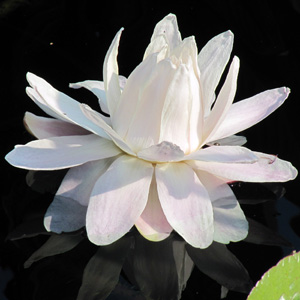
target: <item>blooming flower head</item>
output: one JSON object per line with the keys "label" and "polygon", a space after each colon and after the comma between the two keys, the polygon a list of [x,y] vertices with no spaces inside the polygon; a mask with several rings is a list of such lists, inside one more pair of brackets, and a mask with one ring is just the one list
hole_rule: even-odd
{"label": "blooming flower head", "polygon": [[298,172],[291,164],[272,155],[254,152],[242,146],[246,139],[235,134],[259,122],[281,105],[289,94],[289,89],[285,87],[268,90],[250,98],[234,103],[240,59],[233,57],[227,76],[219,93],[215,96],[215,91],[225,67],[229,61],[233,43],[233,34],[229,31],[220,34],[209,41],[198,54],[195,37],[181,38],[175,15],[169,14],[156,25],[150,43],[145,52],[143,60],[133,71],[127,79],[119,75],[117,62],[118,46],[122,29],[116,35],[106,55],[103,70],[103,82],[88,80],[70,85],[74,88],[86,87],[98,97],[101,109],[108,117],[54,89],[48,82],[28,72],[27,77],[30,87],[26,90],[31,99],[52,118],[39,117],[27,112],[25,116],[25,123],[28,129],[37,139],[25,145],[19,145],[6,156],[7,161],[14,166],[30,170],[55,170],[69,168],[45,216],[44,222],[46,229],[57,233],[73,231],[85,226],[89,240],[98,245],[106,245],[114,242],[127,233],[134,225],[145,238],[154,241],[164,240],[174,230],[194,247],[206,248],[214,241],[225,243],[244,239],[248,232],[248,223],[228,183],[234,181],[262,182],[287,181],[295,178]]}

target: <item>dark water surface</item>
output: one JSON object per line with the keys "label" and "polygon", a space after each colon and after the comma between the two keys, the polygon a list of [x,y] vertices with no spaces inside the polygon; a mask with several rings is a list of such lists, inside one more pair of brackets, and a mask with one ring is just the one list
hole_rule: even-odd
{"label": "dark water surface", "polygon": [[[155,24],[167,14],[171,12],[176,14],[182,36],[195,35],[199,50],[210,38],[230,28],[235,34],[234,54],[240,57],[241,65],[236,100],[243,99],[268,89],[283,86],[289,86],[292,92],[285,104],[264,121],[243,133],[248,139],[247,147],[254,150],[277,155],[281,158],[290,161],[299,169],[299,122],[298,109],[300,98],[299,54],[300,50],[300,10],[296,1],[236,1],[232,0],[194,1],[136,1],[113,2],[91,1],[43,0],[13,1],[7,0],[0,3],[1,87],[1,154],[2,158],[16,144],[23,144],[32,139],[21,124],[24,112],[29,111],[39,115],[43,114],[25,94],[26,81],[25,74],[30,71],[44,78],[55,87],[78,100],[97,108],[96,98],[85,90],[70,90],[67,84],[88,79],[102,80],[102,66],[105,54],[115,34],[122,27],[126,28],[121,39],[118,60],[121,75],[127,76],[140,61],[151,36]],[[24,269],[24,262],[45,243],[49,236],[44,234],[22,239],[6,240],[13,233],[19,237],[23,232],[42,231],[41,218],[52,198],[51,193],[41,194],[29,188],[25,183],[26,171],[13,168],[1,159],[1,178],[2,199],[0,211],[0,300],[38,299],[75,299],[81,283],[84,268],[98,248],[84,240],[73,249],[65,253],[47,258],[33,264],[30,268]],[[267,226],[292,243],[295,247],[263,245],[244,242],[229,245],[228,249],[244,264],[254,283],[272,266],[294,249],[300,251],[300,221],[299,178],[292,182],[284,183],[285,195],[277,200],[273,188],[266,194],[266,189],[253,185],[243,185],[235,187],[237,194],[243,198],[260,199],[266,197],[270,200],[256,205],[242,204],[247,216]],[[218,299],[221,292],[220,285],[200,271],[195,267],[181,299]],[[140,291],[128,281],[128,273],[122,272],[119,283],[109,299],[145,299]],[[148,268],[159,269],[159,255],[151,257],[148,246],[137,239],[140,248],[138,264],[145,264]],[[162,276],[144,279],[148,283],[153,281],[153,289],[159,289],[159,284],[172,287],[172,279],[168,280]],[[182,241],[174,234],[174,240],[160,249],[153,250],[172,256],[171,245],[179,245]],[[238,292],[229,292],[227,299],[246,299],[246,295]],[[114,248],[113,262],[122,255]],[[21,224],[28,224],[20,231],[15,231]],[[179,275],[171,271],[168,278]],[[146,275],[140,270],[140,277]],[[108,264],[107,271],[112,267]]]}

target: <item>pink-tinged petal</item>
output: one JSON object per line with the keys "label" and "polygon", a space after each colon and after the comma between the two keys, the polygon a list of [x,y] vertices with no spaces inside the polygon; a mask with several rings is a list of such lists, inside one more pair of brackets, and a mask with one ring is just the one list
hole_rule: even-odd
{"label": "pink-tinged petal", "polygon": [[167,220],[161,206],[158,196],[155,176],[153,176],[152,182],[151,182],[147,204],[143,212],[140,217],[135,224],[136,227],[143,236],[147,239],[153,241],[159,241],[163,240],[169,236],[173,229]]}
{"label": "pink-tinged petal", "polygon": [[211,146],[197,151],[189,155],[185,156],[185,160],[198,160],[208,162],[234,163],[252,163],[258,161],[258,157],[250,150],[244,147],[238,146]]}
{"label": "pink-tinged petal", "polygon": [[192,64],[186,65],[183,64],[178,67],[170,84],[166,95],[161,117],[161,125],[159,142],[165,141],[169,141],[177,145],[186,153],[194,150],[199,147],[201,134],[200,132],[201,126],[199,126],[202,119],[199,118],[200,112],[200,86]]}
{"label": "pink-tinged petal", "polygon": [[98,245],[107,245],[112,243],[120,238],[128,232],[138,219],[145,208],[147,201],[153,173],[153,165],[125,154],[114,161],[105,173],[97,181],[91,194],[90,202],[88,207],[86,228],[90,241]]}
{"label": "pink-tinged petal", "polygon": [[116,107],[118,104],[120,99],[121,93],[119,82],[119,73],[117,59],[119,42],[123,28],[121,28],[116,35],[110,46],[108,51],[105,57],[103,68],[103,75],[105,91],[106,93],[107,105],[110,116],[113,118]]}
{"label": "pink-tinged petal", "polygon": [[100,114],[92,109],[88,106],[84,104],[81,104],[80,107],[84,115],[92,122],[97,126],[100,128],[100,127],[106,132],[107,136],[111,138],[118,147],[127,153],[132,155],[136,155],[135,154],[128,144],[105,122]]}
{"label": "pink-tinged petal", "polygon": [[200,70],[201,76],[201,80],[204,105],[204,114],[206,117],[209,113],[211,108],[212,102],[215,98],[214,96],[215,90],[219,82],[223,72],[229,60],[233,45],[233,34],[230,30],[220,34],[211,39],[201,50],[198,56],[198,65]]}
{"label": "pink-tinged petal", "polygon": [[184,157],[184,152],[176,145],[169,142],[161,142],[161,143],[142,150],[137,153],[137,156],[142,159],[154,162],[164,162],[179,161],[183,159]]}
{"label": "pink-tinged petal", "polygon": [[287,161],[279,159],[277,156],[265,154],[264,153],[252,152],[258,157],[258,161],[253,163],[226,163],[216,162],[194,161],[188,161],[187,163],[193,167],[193,169],[201,170],[206,171],[215,175],[220,176],[229,180],[235,181],[256,182],[283,182],[295,179],[297,175],[297,170],[293,167],[291,163]]}
{"label": "pink-tinged petal", "polygon": [[88,162],[76,167],[70,168],[70,169],[65,176],[56,194],[56,197],[73,199],[83,206],[88,206],[90,198],[91,193],[97,180],[104,174],[112,162],[114,161],[115,157],[114,158],[110,158],[93,161]]}
{"label": "pink-tinged petal", "polygon": [[48,208],[45,214],[44,219],[44,225],[47,230],[55,233],[70,232],[75,231],[85,226],[86,214],[87,210],[87,206],[82,206],[76,201],[70,198],[60,197],[56,196]]}
{"label": "pink-tinged petal", "polygon": [[290,92],[289,88],[283,87],[265,91],[252,97],[246,99],[235,103],[231,106],[226,116],[223,121],[220,125],[218,129],[209,139],[218,139],[226,137],[244,130],[254,125],[264,119],[284,103]]}
{"label": "pink-tinged petal", "polygon": [[84,81],[75,83],[71,83],[70,82],[69,87],[76,89],[82,88],[82,87],[87,89],[93,93],[99,100],[99,103],[102,111],[108,114],[109,114],[109,112],[107,104],[106,95],[104,86],[104,82],[100,81],[92,80],[88,80]]}
{"label": "pink-tinged petal", "polygon": [[216,139],[211,137],[218,129],[220,125],[223,121],[234,99],[236,91],[237,85],[237,79],[239,68],[239,61],[238,57],[234,57],[229,70],[228,74],[224,83],[217,97],[216,101],[212,110],[208,117],[206,118],[204,126],[204,137],[203,144],[212,140]]}
{"label": "pink-tinged petal", "polygon": [[214,240],[220,243],[227,244],[231,241],[236,242],[242,240],[247,236],[248,232],[248,223],[242,210],[235,196],[230,187],[225,183],[227,181],[203,171],[195,171],[201,181],[204,185],[208,192],[213,205],[214,221]]}
{"label": "pink-tinged petal", "polygon": [[151,38],[151,42],[146,51],[144,56],[144,60],[148,55],[150,55],[154,53],[159,51],[157,51],[160,47],[161,49],[162,41],[161,37],[162,35],[167,44],[169,49],[168,50],[167,56],[169,55],[170,51],[171,51],[177,46],[178,46],[181,41],[181,35],[178,29],[178,26],[176,16],[173,14],[169,14],[159,22],[155,26],[153,34]]}
{"label": "pink-tinged petal", "polygon": [[115,117],[113,120],[113,128],[133,149],[136,152],[151,145],[159,143],[161,113],[167,91],[176,69],[170,60],[163,60],[157,64],[157,53],[147,57],[131,74],[128,79],[122,94],[120,103],[115,113]]}
{"label": "pink-tinged petal", "polygon": [[91,161],[112,157],[121,153],[121,150],[111,141],[104,139],[92,134],[88,135],[54,137],[46,139],[32,141],[25,145],[17,145],[14,150],[8,153],[5,158],[12,166],[30,170],[51,170],[62,169],[76,166]]}
{"label": "pink-tinged petal", "polygon": [[233,135],[231,136],[224,138],[212,141],[207,143],[208,146],[240,146],[244,145],[247,141],[246,137],[242,136]]}
{"label": "pink-tinged petal", "polygon": [[43,79],[31,73],[27,73],[27,79],[28,81],[35,91],[32,95],[33,96],[36,94],[42,99],[49,109],[54,112],[54,116],[58,114],[59,119],[74,123],[100,136],[105,138],[110,139],[103,129],[97,126],[83,114],[80,103],[71,98],[55,89],[48,83]]}
{"label": "pink-tinged petal", "polygon": [[156,164],[155,172],[159,199],[166,218],[175,231],[177,231],[188,243],[197,248],[206,248],[212,243],[213,237],[213,214],[212,205],[207,192],[205,188],[196,175],[192,168],[184,163],[165,163],[165,164]]}
{"label": "pink-tinged petal", "polygon": [[26,112],[24,118],[24,124],[27,130],[32,134],[39,139],[43,139],[56,136],[84,135],[90,134],[90,132],[79,126],[72,123],[67,122],[51,118],[37,116],[29,112]]}

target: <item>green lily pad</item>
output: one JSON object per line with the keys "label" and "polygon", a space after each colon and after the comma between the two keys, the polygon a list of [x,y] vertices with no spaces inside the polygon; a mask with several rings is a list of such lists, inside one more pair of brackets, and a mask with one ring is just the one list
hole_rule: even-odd
{"label": "green lily pad", "polygon": [[298,252],[286,257],[279,261],[277,265],[273,267],[267,272],[263,275],[262,279],[258,282],[251,292],[247,299],[248,300],[259,300],[263,299],[282,300],[300,300],[300,252]]}

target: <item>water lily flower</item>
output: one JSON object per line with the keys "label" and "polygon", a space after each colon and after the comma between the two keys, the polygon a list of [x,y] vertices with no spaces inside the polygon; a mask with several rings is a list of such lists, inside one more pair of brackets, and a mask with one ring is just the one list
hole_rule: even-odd
{"label": "water lily flower", "polygon": [[251,151],[243,146],[245,138],[234,135],[261,121],[281,105],[288,96],[290,90],[285,87],[268,90],[247,99],[233,103],[237,86],[239,58],[233,57],[225,80],[217,96],[215,91],[225,67],[229,61],[233,43],[233,33],[229,31],[220,34],[209,41],[199,53],[193,36],[182,40],[175,15],[170,14],[157,24],[142,61],[127,78],[119,75],[117,59],[119,42],[122,30],[117,33],[106,55],[103,68],[103,82],[90,80],[72,84],[73,88],[86,88],[98,96],[101,109],[108,117],[58,91],[43,79],[31,73],[26,74],[30,86],[26,90],[31,99],[52,118],[41,117],[27,112],[24,120],[27,128],[37,139],[25,145],[17,145],[5,158],[13,166],[30,170],[48,170],[69,169],[45,215],[44,223],[47,230],[58,233],[74,231],[85,226],[89,240],[98,245],[109,245],[125,235],[134,225],[145,238],[154,241],[165,240],[174,229],[193,247],[206,248],[214,241],[224,244],[242,240],[247,236],[248,224],[236,198],[228,183],[234,181],[257,182],[284,182],[295,178],[298,172],[290,163],[272,155]]}

